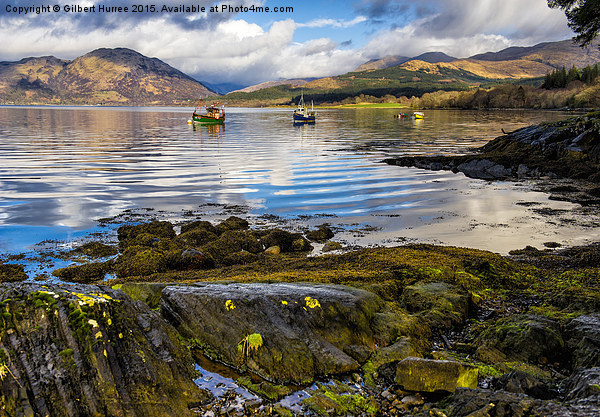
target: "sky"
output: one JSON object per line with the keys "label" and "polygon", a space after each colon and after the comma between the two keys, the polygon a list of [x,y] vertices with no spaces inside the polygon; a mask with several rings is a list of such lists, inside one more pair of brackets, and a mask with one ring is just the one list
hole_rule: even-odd
{"label": "sky", "polygon": [[[51,55],[64,59],[72,59],[101,47],[128,47],[150,57],[157,57],[198,80],[214,84],[227,83],[250,85],[270,80],[331,76],[351,71],[364,62],[389,55],[416,56],[425,52],[440,51],[460,59],[482,52],[497,51],[512,46],[531,46],[543,42],[569,39],[574,35],[569,28],[563,11],[548,8],[546,0],[304,0],[245,0],[216,2],[208,0],[0,0],[0,61],[14,61],[26,57]],[[205,7],[205,11],[173,11],[174,6]],[[128,11],[101,12],[99,7],[127,7]],[[76,6],[89,7],[88,11],[78,11]]]}

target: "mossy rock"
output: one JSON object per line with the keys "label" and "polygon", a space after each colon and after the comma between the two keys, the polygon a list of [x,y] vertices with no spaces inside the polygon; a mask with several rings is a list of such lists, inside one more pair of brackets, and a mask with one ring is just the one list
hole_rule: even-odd
{"label": "mossy rock", "polygon": [[218,239],[218,235],[212,231],[211,231],[206,228],[195,228],[188,231],[184,232],[177,236],[177,241],[187,246],[195,247],[199,247],[210,242],[212,242]]}
{"label": "mossy rock", "polygon": [[97,262],[80,265],[71,266],[53,271],[53,275],[64,281],[80,283],[92,283],[102,281],[110,270],[110,264],[106,262],[99,263]]}
{"label": "mossy rock", "polygon": [[310,397],[302,401],[302,405],[314,413],[319,416],[343,416],[352,415],[371,416],[376,415],[379,410],[379,406],[374,398],[361,395],[361,394],[340,383],[335,382],[331,384],[326,384],[318,383],[317,388]]}
{"label": "mossy rock", "polygon": [[469,311],[469,302],[470,298],[468,292],[448,283],[440,282],[423,282],[405,287],[402,297],[402,303],[409,312],[419,313],[429,322],[432,327],[444,328],[448,328],[462,324],[467,319]]}
{"label": "mossy rock", "polygon": [[126,249],[115,261],[113,265],[113,270],[119,278],[131,276],[143,276],[166,271],[174,254],[165,252],[152,248],[136,246],[131,246]]}
{"label": "mossy rock", "polygon": [[220,235],[218,239],[206,244],[199,248],[201,252],[205,253],[212,257],[218,264],[222,264],[227,257],[238,252],[245,251],[254,254],[263,252],[263,246],[261,243],[252,231],[232,230],[227,230]]}
{"label": "mossy rock", "polygon": [[152,283],[125,283],[113,288],[119,289],[127,294],[133,301],[141,301],[148,305],[150,308],[155,309],[159,307],[162,291],[166,286],[166,284]]}
{"label": "mossy rock", "polygon": [[208,221],[193,221],[195,222],[186,223],[181,226],[180,233],[183,234],[190,231],[195,230],[204,230],[213,234],[217,234],[217,230],[213,224]]}
{"label": "mossy rock", "polygon": [[565,355],[565,343],[562,337],[559,323],[546,317],[529,314],[527,315],[515,315],[500,319],[494,324],[483,331],[475,341],[478,346],[476,354],[481,361],[489,363],[516,361],[528,362],[534,364],[543,364],[549,362],[564,362],[568,360]]}
{"label": "mossy rock", "polygon": [[24,266],[19,264],[10,264],[0,263],[0,282],[17,282],[26,280],[28,277],[24,270]]}
{"label": "mossy rock", "polygon": [[244,219],[242,219],[236,216],[231,216],[215,226],[216,233],[220,235],[221,234],[227,231],[232,231],[247,230],[249,227],[249,223]]}
{"label": "mossy rock", "polygon": [[119,241],[119,248],[122,250],[131,245],[132,240],[136,238],[138,235],[145,234],[151,235],[158,238],[162,238],[173,239],[176,234],[172,223],[165,221],[153,221],[153,222],[136,225],[124,225],[118,228],[117,232]]}
{"label": "mossy rock", "polygon": [[273,229],[260,239],[265,247],[278,246],[281,248],[281,252],[302,252],[309,251],[313,249],[312,245],[299,233],[294,233],[278,229]]}
{"label": "mossy rock", "polygon": [[80,253],[87,256],[91,258],[102,258],[116,255],[118,253],[118,249],[113,246],[104,244],[100,242],[88,242],[77,248],[72,251],[74,253]]}
{"label": "mossy rock", "polygon": [[322,249],[323,252],[329,252],[337,250],[341,250],[343,249],[343,245],[341,243],[337,242],[330,241],[326,243],[325,244]]}
{"label": "mossy rock", "polygon": [[228,255],[222,259],[222,264],[226,266],[238,265],[242,265],[252,263],[257,261],[260,259],[260,255],[256,254],[243,250],[242,251],[233,253]]}
{"label": "mossy rock", "polygon": [[306,234],[306,238],[312,241],[318,242],[319,243],[323,243],[330,239],[334,237],[334,233],[329,226],[325,224],[320,226],[315,230],[310,231]]}

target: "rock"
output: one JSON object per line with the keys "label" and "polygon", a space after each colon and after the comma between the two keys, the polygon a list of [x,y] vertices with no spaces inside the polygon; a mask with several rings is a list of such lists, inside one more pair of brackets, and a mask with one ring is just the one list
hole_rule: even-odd
{"label": "rock", "polygon": [[480,389],[476,390],[459,389],[446,400],[448,415],[457,416],[478,416],[482,417],[486,416],[511,417],[515,416],[523,417],[532,415],[531,413],[539,403],[532,399],[522,394],[517,394],[500,391],[494,392]]}
{"label": "rock", "polygon": [[82,254],[92,258],[100,258],[112,256],[116,255],[118,253],[118,249],[116,247],[104,244],[100,242],[88,242],[74,249],[72,252],[78,254]]}
{"label": "rock", "polygon": [[4,376],[1,387],[4,410],[11,415],[96,415],[191,416],[188,405],[207,402],[211,394],[199,389],[193,382],[194,374],[193,361],[188,350],[181,346],[176,331],[145,304],[133,301],[123,292],[102,286],[20,283],[22,284],[2,284],[0,300],[4,313],[1,318],[0,356],[3,364],[7,364],[12,374]]}
{"label": "rock", "polygon": [[535,364],[551,362],[565,362],[564,350],[565,344],[561,334],[560,327],[557,322],[546,317],[528,314],[530,315],[515,315],[500,319],[493,325],[482,332],[476,342],[479,346],[476,353],[477,357],[484,362],[493,363],[508,361],[521,361]]}
{"label": "rock", "polygon": [[110,268],[109,263],[102,263],[94,262],[80,265],[71,266],[55,270],[52,274],[64,281],[80,283],[91,283],[104,280],[105,276],[109,272]]}
{"label": "rock", "polygon": [[306,233],[306,238],[312,241],[323,243],[328,240],[334,237],[334,233],[328,225],[324,224],[325,225],[320,225],[317,229]]}
{"label": "rock", "polygon": [[503,179],[511,176],[512,172],[511,168],[506,168],[502,165],[487,159],[474,159],[460,164],[455,168],[459,171],[464,173],[468,177],[482,179]]}
{"label": "rock", "polygon": [[312,250],[312,246],[300,233],[293,233],[279,229],[273,229],[260,239],[265,247],[278,246],[281,248],[281,252],[299,252]]}
{"label": "rock", "polygon": [[402,360],[408,357],[414,357],[418,355],[413,345],[408,337],[402,337],[396,342],[390,346],[386,346],[376,350],[371,357],[371,361],[376,368],[378,368],[382,365],[388,363]]}
{"label": "rock", "polygon": [[567,346],[572,355],[572,365],[574,369],[585,368],[591,368],[600,366],[600,314],[580,316],[570,321],[566,327]]}
{"label": "rock", "polygon": [[563,384],[565,395],[565,400],[568,401],[583,399],[593,396],[600,396],[600,367],[595,367],[595,368],[580,370],[569,377]]}
{"label": "rock", "polygon": [[175,232],[172,224],[165,221],[154,221],[152,222],[133,226],[129,225],[120,226],[117,231],[119,242],[119,248],[122,250],[131,245],[131,242],[138,236],[142,234],[147,234],[155,237],[171,239],[175,237]]}
{"label": "rock", "polygon": [[210,222],[206,221],[194,221],[192,222],[183,224],[180,230],[180,234],[183,234],[193,230],[201,230],[217,235],[217,229]]}
{"label": "rock", "polygon": [[454,392],[458,387],[476,388],[478,379],[478,369],[472,366],[452,361],[435,360],[410,357],[398,362],[396,370],[396,383],[408,391],[431,392],[441,391]]}
{"label": "rock", "polygon": [[502,376],[494,383],[494,388],[498,389],[502,389],[509,392],[525,394],[540,399],[551,399],[557,397],[557,392],[542,381],[530,374],[520,370],[516,370]]}
{"label": "rock", "polygon": [[431,326],[436,327],[447,328],[461,324],[468,317],[469,307],[469,293],[453,285],[442,282],[420,282],[406,287],[402,294],[402,301],[408,311],[414,313],[420,313]]}
{"label": "rock", "polygon": [[323,252],[329,252],[343,249],[342,243],[330,241],[326,243],[325,244],[322,249]]}
{"label": "rock", "polygon": [[8,264],[0,262],[0,283],[5,282],[17,282],[26,280],[28,277],[26,273],[23,265],[17,264]]}
{"label": "rock", "polygon": [[[208,283],[189,286],[169,286],[164,289],[161,302],[161,310],[166,318],[185,336],[196,340],[218,359],[234,367],[245,367],[272,381],[302,383],[310,382],[317,376],[357,371],[360,367],[357,358],[350,356],[357,350],[343,350],[349,346],[363,346],[370,349],[374,344],[375,336],[370,326],[372,315],[383,308],[382,300],[370,292],[342,286],[313,284],[229,284]],[[246,337],[253,334],[261,335],[262,344],[245,355],[241,355],[238,348]]]}
{"label": "rock", "polygon": [[278,246],[269,246],[265,251],[266,254],[275,255],[280,254],[281,250],[282,249]]}
{"label": "rock", "polygon": [[221,234],[226,231],[234,231],[245,230],[249,228],[249,223],[244,219],[235,216],[231,216],[227,218],[227,219],[215,226],[216,233]]}
{"label": "rock", "polygon": [[176,240],[187,246],[198,247],[210,242],[217,240],[218,237],[217,234],[211,231],[204,228],[195,228],[182,233],[178,236]]}

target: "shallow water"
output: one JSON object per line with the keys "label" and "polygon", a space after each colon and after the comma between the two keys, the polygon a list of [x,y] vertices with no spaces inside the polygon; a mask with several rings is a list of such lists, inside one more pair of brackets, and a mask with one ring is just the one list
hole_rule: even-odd
{"label": "shallow water", "polygon": [[[532,192],[521,184],[485,182],[466,178],[462,175],[383,165],[381,159],[390,155],[432,153],[453,154],[462,153],[508,131],[537,122],[563,119],[566,113],[535,111],[425,111],[425,120],[393,119],[394,109],[321,109],[315,125],[293,126],[290,109],[229,109],[225,126],[188,126],[189,108],[22,107],[0,106],[0,252],[18,252],[42,240],[70,240],[97,230],[97,219],[118,215],[127,209],[151,208],[177,214],[211,203],[249,206],[251,215],[272,214],[301,221],[339,225],[347,232],[337,237],[349,244],[394,244],[414,240],[482,248],[504,253],[529,244],[538,246],[547,241],[575,244],[599,239],[597,230],[574,223],[571,203],[549,201],[546,194]],[[535,213],[531,207],[517,202],[538,202],[538,206],[568,210],[552,219]],[[365,234],[357,225],[372,225],[378,232]]]}

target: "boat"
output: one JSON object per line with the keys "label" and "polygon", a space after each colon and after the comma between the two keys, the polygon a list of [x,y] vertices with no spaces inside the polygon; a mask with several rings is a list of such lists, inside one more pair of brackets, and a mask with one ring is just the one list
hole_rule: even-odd
{"label": "boat", "polygon": [[311,110],[308,110],[305,105],[303,97],[303,94],[302,94],[297,108],[293,111],[293,118],[295,123],[315,123],[316,115],[312,101],[311,102]]}
{"label": "boat", "polygon": [[407,118],[409,117],[407,113],[398,113],[400,114],[396,114],[395,113],[394,118],[401,118],[399,119]]}
{"label": "boat", "polygon": [[223,124],[225,120],[225,115],[224,106],[217,101],[210,105],[204,105],[201,99],[194,111],[192,116],[191,123],[210,124]]}
{"label": "boat", "polygon": [[424,113],[420,112],[413,112],[412,116],[411,117],[415,119],[423,119],[424,117]]}

